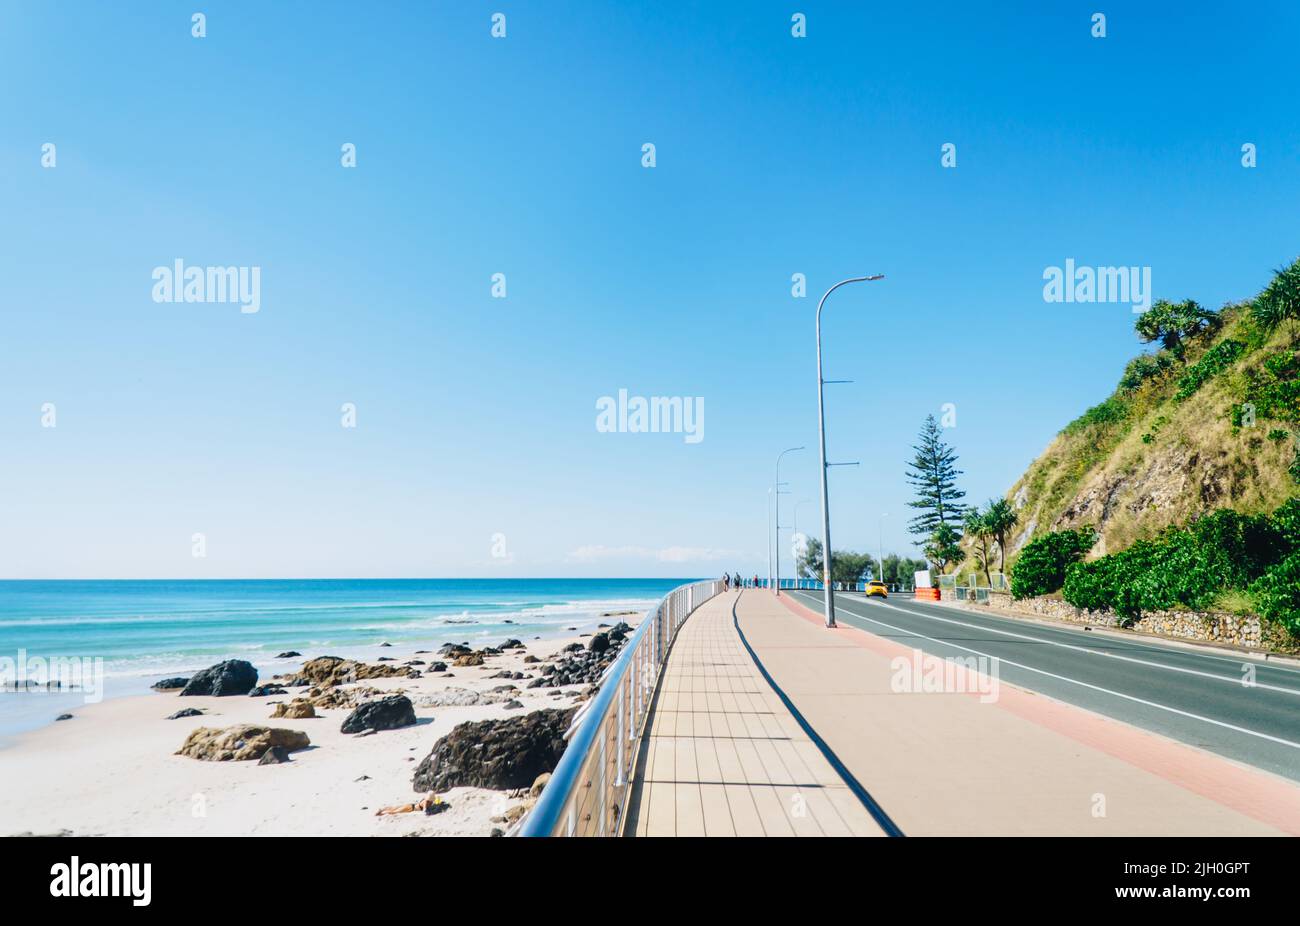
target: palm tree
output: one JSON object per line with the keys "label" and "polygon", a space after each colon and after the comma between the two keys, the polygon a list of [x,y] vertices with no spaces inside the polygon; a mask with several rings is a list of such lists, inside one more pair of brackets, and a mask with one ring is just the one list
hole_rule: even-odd
{"label": "palm tree", "polygon": [[1018,515],[1011,504],[1004,499],[989,500],[988,506],[983,516],[988,530],[992,534],[998,545],[1000,556],[1000,570],[1005,574],[1005,558],[1008,534],[1018,523]]}
{"label": "palm tree", "polygon": [[986,578],[991,588],[992,583],[988,567],[990,557],[989,544],[992,537],[992,533],[986,512],[981,511],[977,508],[971,508],[965,515],[963,522],[966,537],[971,539],[973,543],[973,554],[979,567],[984,571]]}

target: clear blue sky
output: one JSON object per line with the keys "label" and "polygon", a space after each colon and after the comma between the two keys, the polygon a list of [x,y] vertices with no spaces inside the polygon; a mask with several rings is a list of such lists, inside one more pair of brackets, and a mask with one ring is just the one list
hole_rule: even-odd
{"label": "clear blue sky", "polygon": [[[950,431],[971,500],[1002,494],[1066,422],[1106,394],[1137,347],[1128,306],[1044,303],[1042,270],[1065,262],[1151,266],[1155,295],[1215,305],[1254,294],[1297,251],[1300,151],[1295,4],[1178,4],[522,3],[6,2],[0,20],[0,261],[4,282],[0,345],[0,574],[6,577],[680,575],[765,571],[765,493],[782,447],[809,446],[786,460],[793,501],[817,498],[813,313],[819,292],[843,275],[884,271],[888,280],[838,291],[826,309],[827,377],[856,379],[829,392],[830,457],[863,465],[832,471],[835,546],[875,550],[877,513],[887,511],[885,547],[910,552],[903,464],[923,417],[955,402],[959,425]],[[151,269],[180,258],[193,265],[259,265],[263,308],[152,302]],[[687,445],[678,434],[598,434],[595,401],[617,392],[705,398],[704,441]],[[339,427],[341,403],[357,403],[358,428]],[[490,38],[490,15],[507,13],[507,39]],[[790,298],[793,272],[807,274],[809,298]],[[1107,38],[1090,37],[1092,11],[1107,13]],[[207,12],[207,38],[189,35],[194,10]],[[342,143],[357,145],[358,168],[339,166]],[[1258,168],[1240,166],[1242,143],[1258,145]],[[807,14],[808,38],[790,37],[794,11]],[[42,403],[57,405],[57,429],[40,427]],[[958,167],[939,166],[944,142],[957,144]],[[495,272],[507,274],[508,298],[490,297]],[[57,168],[40,167],[45,142],[57,144]],[[642,143],[657,145],[657,167],[641,167]],[[193,533],[206,534],[208,557],[191,557]],[[812,528],[818,506],[804,504],[798,522]],[[497,532],[511,557],[491,558]]]}

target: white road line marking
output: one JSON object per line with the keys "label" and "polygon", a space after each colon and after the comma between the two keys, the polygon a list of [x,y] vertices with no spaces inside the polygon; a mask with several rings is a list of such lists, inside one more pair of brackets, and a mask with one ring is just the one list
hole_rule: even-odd
{"label": "white road line marking", "polygon": [[[1158,645],[1137,640],[1131,640],[1103,636],[1102,639],[1111,639],[1115,642],[1126,647],[1148,653],[1171,654],[1178,654],[1201,660],[1231,663],[1237,665],[1252,663],[1265,667],[1271,671],[1283,674],[1300,676],[1300,671],[1288,665],[1267,662],[1262,659],[1265,653],[1243,655],[1239,660],[1202,651],[1178,647],[1162,647]],[[1058,632],[1066,634],[1085,632],[1079,628],[1067,626],[1045,626],[1040,628],[1048,632]],[[1015,623],[1016,619],[994,614],[983,615],[991,620]],[[927,612],[912,612],[922,616],[932,616]],[[1033,638],[1041,642],[1050,643],[1048,639]],[[932,603],[913,602],[923,607]],[[996,631],[995,628],[982,628]]]}
{"label": "white road line marking", "polygon": [[[1285,739],[1165,705],[1023,664],[954,643],[937,639],[918,632],[884,622],[853,611],[845,605],[845,609],[855,616],[908,635],[996,660],[1002,663],[1059,680],[1181,716],[1280,744],[1300,750],[1300,744]],[[922,615],[882,602],[876,604],[916,617]]]}
{"label": "white road line marking", "polygon": [[[1292,688],[1257,682],[1245,686],[1240,677],[1225,676],[1205,671],[1170,665],[1115,653],[996,628],[979,625],[923,612],[915,612],[882,602],[872,602],[873,605],[883,605],[919,618],[944,622],[980,631],[984,631],[1075,651],[1094,656],[1099,656],[1151,667],[1218,680],[1241,687],[1264,689],[1300,696],[1300,690]],[[1253,660],[1243,660],[1243,664],[1254,664]]]}

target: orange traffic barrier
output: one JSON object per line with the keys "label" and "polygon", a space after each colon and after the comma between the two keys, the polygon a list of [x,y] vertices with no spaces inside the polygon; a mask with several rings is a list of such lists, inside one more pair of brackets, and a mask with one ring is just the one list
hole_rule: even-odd
{"label": "orange traffic barrier", "polygon": [[939,588],[932,587],[930,588],[917,588],[915,591],[915,597],[919,600],[926,600],[937,601],[941,600]]}

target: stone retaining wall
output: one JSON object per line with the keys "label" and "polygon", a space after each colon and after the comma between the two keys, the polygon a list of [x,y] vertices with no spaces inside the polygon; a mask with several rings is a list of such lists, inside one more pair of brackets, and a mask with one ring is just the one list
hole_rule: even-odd
{"label": "stone retaining wall", "polygon": [[[1126,629],[1170,638],[1226,644],[1246,648],[1294,654],[1300,653],[1300,643],[1283,629],[1262,621],[1255,615],[1246,616],[1217,612],[1163,611],[1146,614]],[[1037,597],[1013,601],[1008,592],[990,591],[988,604],[971,602],[969,606],[982,607],[1017,614],[1037,616],[1073,623],[1116,628],[1122,626],[1119,617],[1113,613],[1084,611],[1059,598]],[[952,593],[945,590],[943,600],[953,600]]]}

